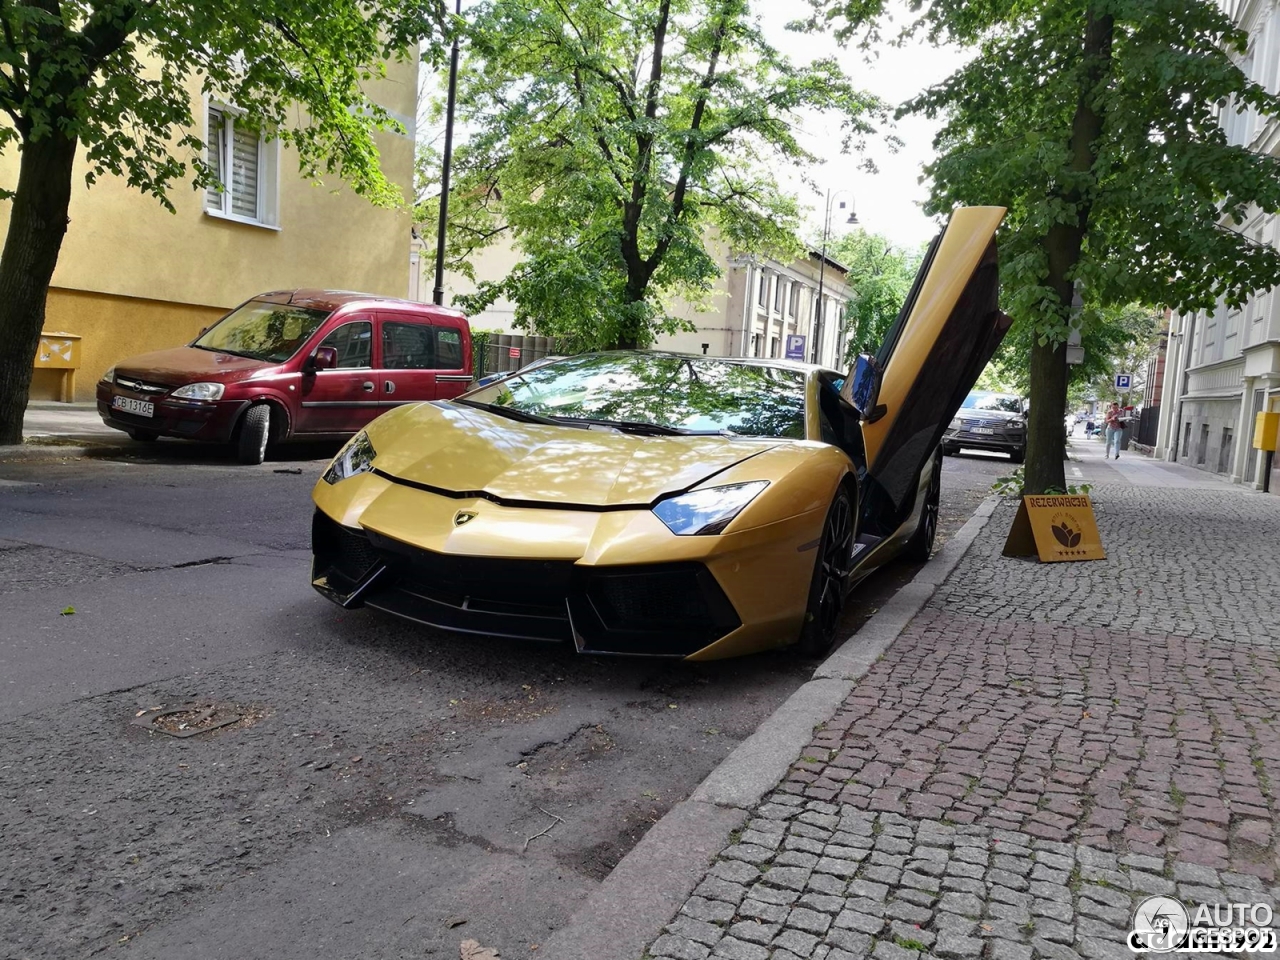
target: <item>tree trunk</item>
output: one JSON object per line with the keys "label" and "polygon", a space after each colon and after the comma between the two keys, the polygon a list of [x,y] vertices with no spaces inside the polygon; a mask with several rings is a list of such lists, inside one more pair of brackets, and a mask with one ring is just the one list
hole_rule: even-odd
{"label": "tree trunk", "polygon": [[1064,416],[1067,381],[1066,344],[1049,342],[1043,344],[1033,343],[1030,360],[1030,410],[1027,422],[1027,447],[1023,493],[1038,494],[1053,490],[1065,491],[1065,439]]}
{"label": "tree trunk", "polygon": [[21,152],[19,176],[7,235],[0,259],[0,445],[21,443],[23,421],[39,338],[44,324],[47,292],[67,227],[76,141],[54,132],[38,140],[24,142]]}
{"label": "tree trunk", "polygon": [[[1051,340],[1043,345],[1034,341],[1030,361],[1030,416],[1027,425],[1027,447],[1023,493],[1040,495],[1050,490],[1065,491],[1065,435],[1064,424],[1067,384],[1066,346]],[[1098,157],[1098,142],[1103,130],[1103,114],[1097,106],[1101,86],[1110,72],[1114,23],[1112,15],[1097,16],[1092,6],[1088,11],[1083,45],[1084,63],[1079,100],[1073,119],[1069,147],[1071,152],[1070,173],[1078,175],[1091,171]],[[1058,223],[1050,228],[1044,242],[1048,265],[1047,286],[1054,290],[1064,308],[1073,302],[1073,276],[1081,256],[1092,208],[1092,194],[1076,186],[1061,197],[1076,210],[1075,223]]]}

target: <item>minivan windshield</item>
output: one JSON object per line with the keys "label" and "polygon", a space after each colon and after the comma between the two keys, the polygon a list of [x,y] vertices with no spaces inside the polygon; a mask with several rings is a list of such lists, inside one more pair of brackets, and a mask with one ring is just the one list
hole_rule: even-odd
{"label": "minivan windshield", "polygon": [[804,438],[804,374],[790,368],[738,363],[720,359],[663,354],[618,352],[574,356],[543,365],[466,394],[459,402],[563,422],[603,423],[625,429],[647,425],[669,433],[729,433],[748,436]]}
{"label": "minivan windshield", "polygon": [[327,319],[331,312],[290,305],[251,300],[225,317],[199,337],[191,346],[274,363],[283,362],[293,356]]}
{"label": "minivan windshield", "polygon": [[998,411],[1019,414],[1023,412],[1021,399],[1017,396],[985,393],[970,393],[961,406],[965,408],[988,411]]}

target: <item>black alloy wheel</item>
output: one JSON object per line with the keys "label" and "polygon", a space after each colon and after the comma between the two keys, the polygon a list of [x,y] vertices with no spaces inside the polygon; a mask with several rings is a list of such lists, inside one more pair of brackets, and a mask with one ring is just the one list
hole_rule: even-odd
{"label": "black alloy wheel", "polygon": [[806,657],[821,656],[830,650],[834,643],[844,606],[850,572],[854,533],[852,500],[847,489],[842,486],[836,493],[825,520],[819,544],[804,622],[798,643],[799,652]]}
{"label": "black alloy wheel", "polygon": [[935,456],[929,484],[925,496],[925,501],[919,524],[904,549],[903,558],[915,562],[925,562],[931,557],[938,527],[942,465],[942,455]]}

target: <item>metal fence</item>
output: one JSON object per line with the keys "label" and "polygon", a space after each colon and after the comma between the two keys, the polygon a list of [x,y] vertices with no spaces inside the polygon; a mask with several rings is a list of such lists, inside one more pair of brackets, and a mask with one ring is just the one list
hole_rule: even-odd
{"label": "metal fence", "polygon": [[549,337],[506,334],[489,334],[484,350],[476,352],[476,367],[475,376],[479,378],[490,374],[514,371],[533,361],[555,354],[555,340]]}
{"label": "metal fence", "polygon": [[1140,412],[1139,419],[1133,438],[1138,443],[1149,446],[1155,446],[1157,439],[1160,408],[1158,404],[1143,408]]}

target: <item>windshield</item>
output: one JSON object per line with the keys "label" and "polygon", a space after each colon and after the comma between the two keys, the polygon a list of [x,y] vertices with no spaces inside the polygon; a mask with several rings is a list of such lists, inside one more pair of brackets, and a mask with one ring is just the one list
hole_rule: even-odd
{"label": "windshield", "polygon": [[294,355],[316,331],[329,315],[329,311],[258,301],[249,301],[214,325],[194,342],[192,346],[238,355],[269,362],[282,362]]}
{"label": "windshield", "polygon": [[636,422],[693,432],[729,431],[736,434],[804,439],[804,374],[795,370],[735,363],[719,359],[638,353],[602,353],[566,358],[516,375],[465,395],[465,400],[510,408],[528,414],[561,419]]}
{"label": "windshield", "polygon": [[1012,413],[1022,413],[1022,401],[1018,396],[980,393],[971,393],[965,400],[962,407],[972,409],[990,411],[998,411]]}

